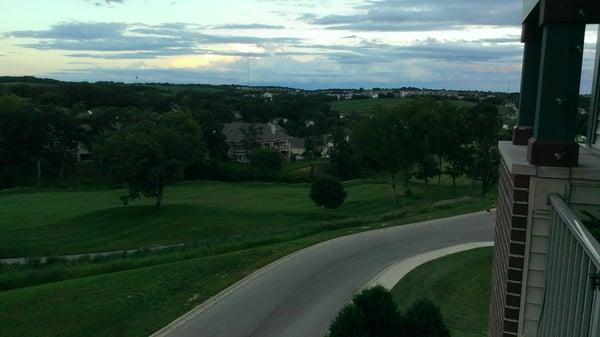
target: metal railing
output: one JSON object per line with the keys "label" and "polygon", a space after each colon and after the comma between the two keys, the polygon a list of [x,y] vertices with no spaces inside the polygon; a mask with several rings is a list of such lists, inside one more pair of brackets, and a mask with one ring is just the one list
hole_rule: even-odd
{"label": "metal railing", "polygon": [[600,245],[559,195],[550,195],[549,200],[551,206],[550,231],[549,240],[545,292],[540,323],[538,331],[538,337],[600,337]]}

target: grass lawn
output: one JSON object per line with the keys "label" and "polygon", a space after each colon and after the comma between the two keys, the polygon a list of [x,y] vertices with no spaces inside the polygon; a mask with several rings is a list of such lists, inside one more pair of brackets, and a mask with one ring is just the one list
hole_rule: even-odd
{"label": "grass lawn", "polygon": [[[106,272],[102,274],[4,291],[0,291],[0,329],[3,337],[29,336],[62,337],[97,336],[146,336],[162,327],[202,302],[264,265],[292,252],[328,239],[364,230],[361,226],[323,232],[299,239],[220,254],[164,263],[160,263],[160,254],[155,265],[117,272]],[[465,205],[454,208],[437,210],[427,213],[409,215],[392,224],[410,223],[427,219],[443,217],[474,211],[475,205]]]}
{"label": "grass lawn", "polygon": [[[382,216],[388,218],[424,205],[425,190],[422,184],[414,184],[415,197],[409,198],[403,210],[391,206],[390,188],[385,179],[347,182],[348,198],[342,207],[328,214],[314,206],[308,196],[309,184],[190,182],[166,190],[164,208],[155,210],[150,199],[141,199],[128,206],[122,206],[118,197],[123,194],[124,190],[44,190],[33,192],[11,191],[0,193],[0,257],[59,255],[146,247],[183,242],[202,242],[206,244],[235,243],[277,238],[287,240],[312,234],[326,223],[361,222],[377,221]],[[433,201],[456,197],[451,187],[443,185],[439,192],[434,189]],[[457,195],[464,195],[466,186],[460,186]],[[493,196],[485,200],[492,204]]]}
{"label": "grass lawn", "polygon": [[419,298],[427,298],[432,300],[440,307],[445,321],[451,332],[453,337],[482,337],[487,336],[487,325],[490,290],[492,257],[493,248],[480,248],[446,256],[427,263],[415,269],[396,285],[392,291],[395,299],[400,309],[404,310]]}
{"label": "grass lawn", "polygon": [[[176,242],[195,242],[199,245],[158,252],[145,252],[128,256],[70,262],[59,260],[47,265],[0,266],[0,329],[2,336],[146,336],[260,267],[292,252],[325,240],[368,229],[367,224],[391,226],[476,211],[490,207],[494,204],[494,194],[481,199],[468,199],[438,207],[431,206],[434,201],[452,199],[465,195],[468,183],[463,181],[455,192],[446,180],[441,188],[413,183],[414,196],[406,200],[404,207],[392,208],[389,185],[384,177],[346,182],[349,197],[343,207],[329,214],[313,206],[308,196],[308,184],[190,182],[167,189],[164,209],[154,210],[151,200],[139,200],[128,206],[121,205],[118,197],[125,191],[104,189],[36,190],[19,189],[0,192],[0,256],[32,256],[143,247]],[[289,166],[290,173],[303,168],[299,166]]]}

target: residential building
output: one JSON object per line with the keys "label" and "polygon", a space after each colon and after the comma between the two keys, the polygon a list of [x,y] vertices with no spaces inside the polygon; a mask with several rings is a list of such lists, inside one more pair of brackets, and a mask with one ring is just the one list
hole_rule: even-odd
{"label": "residential building", "polygon": [[293,137],[289,135],[282,127],[275,123],[255,123],[233,122],[224,125],[223,132],[226,138],[226,142],[229,147],[228,154],[229,158],[241,162],[247,162],[250,149],[253,146],[264,148],[273,148],[278,150],[284,159],[289,159],[291,154]]}

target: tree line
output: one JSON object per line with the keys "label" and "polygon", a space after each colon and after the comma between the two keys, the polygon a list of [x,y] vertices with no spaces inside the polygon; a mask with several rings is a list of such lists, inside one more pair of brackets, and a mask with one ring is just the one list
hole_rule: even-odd
{"label": "tree line", "polygon": [[496,106],[484,102],[468,108],[432,99],[412,99],[372,115],[349,114],[342,116],[331,109],[325,96],[281,92],[268,99],[251,91],[239,91],[229,87],[208,88],[128,85],[115,83],[68,83],[51,81],[42,83],[0,86],[0,179],[0,188],[35,184],[41,186],[46,181],[61,183],[75,176],[75,151],[82,146],[90,149],[94,157],[93,174],[87,175],[90,181],[129,187],[124,202],[143,196],[155,197],[158,207],[162,203],[165,186],[181,179],[246,179],[273,180],[282,164],[276,154],[258,150],[250,155],[251,165],[240,165],[227,159],[228,148],[222,130],[224,123],[233,121],[237,116],[248,122],[262,122],[277,118],[291,135],[306,137],[306,158],[311,162],[310,181],[315,177],[313,163],[321,154],[316,144],[322,144],[325,134],[333,145],[330,151],[328,165],[323,171],[344,180],[385,172],[389,176],[394,205],[403,196],[411,196],[411,179],[423,180],[428,185],[437,177],[439,184],[442,174],[450,176],[454,181],[463,176],[471,177],[473,187],[479,181],[484,195],[492,188],[497,178],[498,156],[495,142],[506,132]]}
{"label": "tree line", "polygon": [[407,100],[393,108],[381,110],[374,115],[360,116],[333,131],[331,139],[333,146],[330,157],[331,171],[342,179],[350,179],[368,175],[373,172],[384,172],[388,175],[392,192],[392,201],[396,206],[401,191],[403,196],[408,197],[412,194],[411,179],[418,179],[429,185],[435,178],[440,185],[443,174],[451,177],[454,185],[459,178],[465,176],[471,179],[471,194],[477,182],[481,185],[481,196],[490,191],[496,182],[499,159],[497,141],[508,135],[510,127],[504,125],[496,105],[484,102],[468,107],[427,99]]}

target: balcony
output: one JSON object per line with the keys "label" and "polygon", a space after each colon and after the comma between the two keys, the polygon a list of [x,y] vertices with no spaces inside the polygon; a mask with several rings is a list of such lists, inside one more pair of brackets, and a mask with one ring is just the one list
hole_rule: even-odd
{"label": "balcony", "polygon": [[585,30],[586,24],[600,23],[600,2],[596,0],[524,0],[524,7],[522,40],[525,44],[524,52],[518,125],[514,132],[512,142],[500,142],[499,147],[501,158],[491,297],[488,336],[493,337],[543,337],[600,336],[600,298],[597,274],[600,269],[600,246],[576,217],[581,210],[597,211],[600,207],[600,129],[599,125],[600,87],[600,48],[597,52],[588,131],[585,145],[575,143],[575,125],[580,88]]}
{"label": "balcony", "polygon": [[550,216],[551,231],[549,235],[547,266],[545,288],[538,336],[568,336],[595,337],[600,335],[600,245],[559,195],[551,195],[549,199],[551,211]]}

